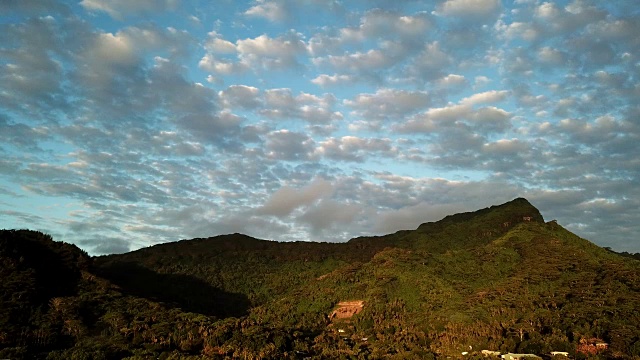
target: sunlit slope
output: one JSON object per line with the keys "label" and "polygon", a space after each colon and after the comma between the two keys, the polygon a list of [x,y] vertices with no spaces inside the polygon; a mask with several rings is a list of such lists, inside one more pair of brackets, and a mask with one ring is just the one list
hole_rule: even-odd
{"label": "sunlit slope", "polygon": [[[285,293],[322,275],[345,266],[368,262],[380,251],[388,247],[422,250],[437,253],[453,249],[458,249],[486,243],[523,221],[542,222],[542,218],[537,209],[524,199],[517,199],[508,203],[477,211],[449,216],[437,222],[423,224],[416,230],[399,232],[385,236],[357,238],[345,243],[284,242],[260,240],[239,234],[226,235],[203,239],[196,239],[158,245],[125,254],[96,258],[103,274],[121,285],[138,288],[148,285],[148,277],[130,275],[134,273],[149,274],[133,269],[141,267],[160,274],[179,274],[193,276],[215,287],[226,291],[245,294],[255,306]],[[176,286],[167,288],[177,290]]]}
{"label": "sunlit slope", "polygon": [[470,348],[543,353],[554,350],[573,351],[580,340],[596,337],[611,342],[611,348],[626,351],[638,346],[638,332],[640,300],[640,263],[611,253],[577,237],[554,223],[525,222],[515,226],[491,241],[479,245],[454,249],[436,253],[418,249],[388,248],[378,253],[369,262],[342,267],[313,282],[306,284],[289,296],[252,310],[251,315],[268,322],[281,318],[290,326],[298,324],[316,324],[315,330],[330,336],[332,329],[324,330],[327,315],[338,301],[353,299],[364,300],[366,305],[362,313],[356,315],[348,325],[354,339],[368,338],[367,342],[384,351],[401,347],[415,351],[426,347],[436,353],[455,354]]}
{"label": "sunlit slope", "polygon": [[[356,238],[346,243],[283,243],[255,239],[238,234],[159,245],[127,254],[98,258],[101,274],[124,287],[139,289],[139,296],[182,304],[191,310],[219,308],[218,314],[245,314],[252,327],[299,335],[299,351],[332,356],[331,351],[341,352],[364,348],[374,355],[404,351],[411,353],[457,354],[470,348],[528,352],[573,351],[582,339],[598,338],[611,343],[609,351],[628,352],[639,346],[640,262],[614,254],[572,234],[553,221],[546,223],[539,211],[523,198],[473,212],[448,216],[436,222],[422,224],[415,230],[407,230],[384,236]],[[148,278],[138,276],[140,267],[156,274],[177,274],[192,277],[231,297],[213,299],[167,281],[163,287],[154,289]],[[365,302],[364,310],[348,320],[348,343],[335,331],[335,325],[329,316],[340,301],[361,300]],[[233,301],[234,295],[247,301]],[[145,286],[153,289],[145,294]]]}

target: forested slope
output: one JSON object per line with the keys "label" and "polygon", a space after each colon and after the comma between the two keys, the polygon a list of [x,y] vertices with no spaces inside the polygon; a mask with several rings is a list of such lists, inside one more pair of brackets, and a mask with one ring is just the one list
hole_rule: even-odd
{"label": "forested slope", "polygon": [[[163,244],[125,254],[91,259],[75,247],[51,241],[46,235],[32,232],[2,231],[0,253],[2,260],[3,290],[20,288],[23,283],[32,285],[28,298],[3,296],[0,306],[5,321],[0,328],[0,357],[99,358],[306,358],[434,358],[459,357],[464,350],[473,356],[483,349],[544,354],[554,351],[567,351],[577,358],[635,358],[640,357],[640,261],[605,250],[571,233],[553,221],[545,223],[538,210],[522,198],[502,205],[447,217],[440,221],[421,225],[418,229],[377,237],[356,238],[346,243],[283,243],[256,239],[237,234]],[[365,306],[352,317],[330,318],[339,301],[362,300]],[[54,267],[63,274],[58,280],[45,279]],[[40,239],[37,246],[25,241],[33,236]],[[609,344],[607,348],[595,347],[595,341]],[[44,246],[49,253],[30,251]],[[46,285],[59,280],[61,288]]]}

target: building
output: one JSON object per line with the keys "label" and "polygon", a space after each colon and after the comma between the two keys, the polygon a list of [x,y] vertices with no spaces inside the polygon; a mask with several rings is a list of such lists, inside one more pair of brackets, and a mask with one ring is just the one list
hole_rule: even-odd
{"label": "building", "polygon": [[534,354],[520,354],[509,353],[501,355],[501,358],[507,360],[522,360],[537,359],[541,359],[540,357]]}

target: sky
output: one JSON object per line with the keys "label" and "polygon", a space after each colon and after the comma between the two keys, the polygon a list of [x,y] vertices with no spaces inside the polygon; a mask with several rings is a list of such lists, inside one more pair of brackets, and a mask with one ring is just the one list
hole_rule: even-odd
{"label": "sky", "polygon": [[55,239],[73,243],[93,255],[124,252],[165,242],[239,232],[262,239],[342,242],[354,237],[390,233],[459,212],[472,211],[525,196],[542,214],[580,236],[617,251],[640,252],[640,9],[636,1],[440,0],[435,1],[329,0],[188,1],[174,0],[0,0],[0,228],[27,228],[51,234]]}

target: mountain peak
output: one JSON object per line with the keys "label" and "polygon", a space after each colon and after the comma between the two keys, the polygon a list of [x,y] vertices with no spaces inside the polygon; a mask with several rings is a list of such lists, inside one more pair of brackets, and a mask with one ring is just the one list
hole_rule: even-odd
{"label": "mountain peak", "polygon": [[533,223],[544,224],[544,219],[537,208],[524,198],[517,198],[506,203],[470,212],[465,212],[447,216],[439,221],[421,224],[411,236],[415,239],[424,247],[430,251],[446,251],[450,249],[473,247],[483,245],[504,234],[514,227],[522,223]]}
{"label": "mountain peak", "polygon": [[442,225],[447,225],[453,223],[461,222],[480,221],[484,223],[490,222],[499,225],[503,225],[507,222],[513,224],[524,221],[531,221],[544,223],[544,219],[539,210],[532,205],[527,199],[520,197],[500,205],[495,205],[482,209],[470,212],[466,212],[450,215],[436,222],[430,222],[421,224],[417,230],[424,230],[437,224]]}

